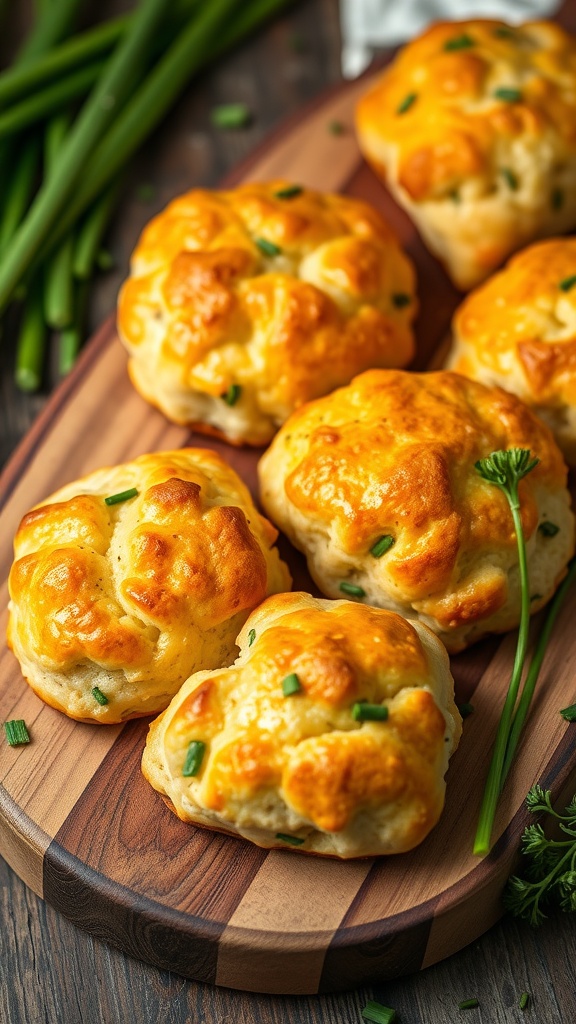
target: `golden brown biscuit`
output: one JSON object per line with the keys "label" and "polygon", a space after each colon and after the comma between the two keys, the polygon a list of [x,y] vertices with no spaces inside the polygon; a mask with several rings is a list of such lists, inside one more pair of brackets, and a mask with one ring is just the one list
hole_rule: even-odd
{"label": "golden brown biscuit", "polygon": [[[416,846],[437,822],[443,807],[447,761],[460,740],[461,722],[454,702],[452,678],[445,649],[431,632],[418,621],[412,624],[393,613],[341,601],[321,601],[302,593],[272,596],[251,614],[237,640],[242,652],[232,667],[220,671],[196,673],[188,679],[167,710],[151,725],[142,766],[147,780],[166,797],[181,819],[241,835],[264,847],[277,846],[345,858],[402,852]],[[197,755],[197,773],[189,776],[190,752]],[[373,708],[387,720],[368,720]]]}
{"label": "golden brown biscuit", "polygon": [[[125,465],[102,469],[64,487],[23,517],[15,541],[15,558],[9,581],[11,599],[8,638],[28,682],[43,700],[75,719],[109,723],[162,711],[191,671],[230,664],[236,653],[234,638],[251,610],[271,593],[290,588],[290,576],[273,545],[278,533],[256,510],[248,491],[234,471],[214,452],[195,448],[145,455]],[[135,488],[137,495],[109,506],[104,499]]]}
{"label": "golden brown biscuit", "polygon": [[265,444],[295,407],[350,380],[357,372],[372,366],[405,366],[413,355],[412,320],[416,310],[414,271],[380,213],[360,200],[312,191],[278,182],[246,185],[224,192],[195,190],[175,200],[146,227],[133,256],[131,276],[120,291],[118,331],[130,354],[129,372],[136,389],[173,421],[223,436],[233,443]]}
{"label": "golden brown biscuit", "polygon": [[537,238],[562,232],[576,225],[576,40],[553,22],[533,22],[514,28],[497,21],[438,22],[405,48],[360,101],[356,115],[359,140],[364,154],[414,220],[429,248],[442,259],[456,285],[466,290],[486,278],[510,253]]}
{"label": "golden brown biscuit", "polygon": [[488,385],[499,385],[518,395],[550,426],[567,461],[576,466],[576,238],[550,240],[533,245],[513,258],[506,267],[468,297],[456,312],[453,323],[454,343],[448,362],[448,367]]}
{"label": "golden brown biscuit", "polygon": [[[552,596],[574,548],[574,521],[566,484],[567,468],[549,430],[519,399],[498,388],[489,388],[452,373],[409,374],[405,372],[376,370],[359,375],[350,385],[293,413],[260,461],[261,498],[268,515],[307,556],[310,573],[327,597],[351,596],[423,621],[440,636],[450,651],[458,651],[487,633],[510,630],[520,621],[520,586],[516,539],[506,495],[479,476],[474,463],[497,449],[528,448],[541,462],[520,484],[523,523],[526,536],[533,612]],[[559,527],[553,537],[538,527],[545,521]]]}

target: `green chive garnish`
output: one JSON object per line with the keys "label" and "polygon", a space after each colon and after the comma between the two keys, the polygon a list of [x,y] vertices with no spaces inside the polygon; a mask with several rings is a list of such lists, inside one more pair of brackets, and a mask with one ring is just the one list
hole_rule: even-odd
{"label": "green chive garnish", "polygon": [[122,492],[109,496],[104,499],[106,505],[111,506],[128,500],[138,495],[138,490],[135,488],[131,488]]}
{"label": "green chive garnish", "polygon": [[299,196],[303,190],[301,186],[297,185],[291,185],[293,186],[288,186],[277,191],[274,194],[275,197],[281,199],[290,199]]}
{"label": "green chive garnish", "polygon": [[495,90],[493,94],[495,98],[507,102],[514,103],[522,101],[522,94],[519,89],[506,87],[502,87]]}
{"label": "green chive garnish", "polygon": [[204,742],[199,740],[192,740],[189,744],[182,772],[183,777],[192,777],[197,775],[200,769],[204,755],[206,746]]}
{"label": "green chive garnish", "polygon": [[410,93],[405,97],[396,110],[396,115],[401,115],[405,113],[410,109],[417,99],[417,93]]}
{"label": "green chive garnish", "polygon": [[97,686],[91,689],[92,695],[99,705],[104,706],[108,704],[109,700],[105,694]]}
{"label": "green chive garnish", "polygon": [[251,122],[251,112],[245,103],[232,103],[215,107],[211,112],[211,122],[216,127],[225,129],[229,129],[246,127]]}
{"label": "green chive garnish", "polygon": [[550,521],[544,521],[538,525],[538,530],[544,537],[553,537],[558,533],[560,528],[555,524]]}
{"label": "green chive garnish", "polygon": [[19,720],[11,720],[4,723],[4,727],[7,741],[9,745],[13,747],[30,743],[30,737],[24,720]]}
{"label": "green chive garnish", "polygon": [[361,1012],[364,1020],[377,1024],[393,1024],[397,1019],[395,1010],[377,1002],[373,1001],[369,1001]]}
{"label": "green chive garnish", "polygon": [[560,711],[561,716],[568,722],[576,722],[576,703],[565,708]]}
{"label": "green chive garnish", "polygon": [[256,632],[254,628],[250,629],[250,630],[248,634],[248,646],[251,647],[254,642],[256,638]]}
{"label": "green chive garnish", "polygon": [[392,295],[392,302],[395,308],[401,309],[405,307],[410,304],[411,300],[409,295],[404,293],[396,293]]}
{"label": "green chive garnish", "polygon": [[474,40],[468,34],[463,34],[447,41],[444,46],[444,50],[449,52],[469,48],[475,45]]}
{"label": "green chive garnish", "polygon": [[365,592],[363,588],[357,585],[350,583],[344,581],[340,583],[339,588],[342,592],[348,595],[356,597],[365,597]]}
{"label": "green chive garnish", "polygon": [[563,291],[568,293],[576,283],[576,274],[562,280],[559,284],[559,288]]}
{"label": "green chive garnish", "polygon": [[459,1009],[464,1009],[475,1008],[479,1006],[479,1000],[476,998],[472,998],[463,1001],[459,1003]]}
{"label": "green chive garnish", "polygon": [[221,396],[224,402],[231,407],[235,405],[240,397],[242,388],[237,384],[232,384]]}
{"label": "green chive garnish", "polygon": [[281,248],[274,243],[264,238],[256,238],[255,243],[261,252],[265,255],[271,257],[279,255],[282,251]]}
{"label": "green chive garnish", "polygon": [[464,720],[466,718],[474,712],[474,706],[470,703],[466,702],[457,705],[459,713]]}
{"label": "green chive garnish", "polygon": [[334,120],[328,123],[328,131],[333,135],[337,136],[341,135],[345,133],[345,127],[342,121]]}
{"label": "green chive garnish", "polygon": [[529,992],[523,992],[520,997],[518,1004],[519,1008],[523,1010],[527,1008],[530,998]]}
{"label": "green chive garnish", "polygon": [[372,704],[365,702],[358,702],[353,705],[352,712],[352,716],[355,721],[384,721],[388,719],[389,713],[387,706],[376,704]]}
{"label": "green chive garnish", "polygon": [[564,203],[564,193],[562,189],[558,188],[554,188],[551,194],[551,205],[554,210],[558,210],[562,208]]}
{"label": "green chive garnish", "polygon": [[373,545],[370,549],[370,554],[375,558],[380,558],[394,545],[395,539],[390,535],[382,535]]}
{"label": "green chive garnish", "polygon": [[282,691],[284,696],[287,697],[296,694],[302,689],[297,673],[291,673],[282,681]]}
{"label": "green chive garnish", "polygon": [[292,835],[281,833],[277,833],[275,838],[289,845],[296,846],[304,845],[305,839],[297,837]]}
{"label": "green chive garnish", "polygon": [[515,173],[509,168],[502,168],[501,171],[502,176],[505,180],[508,186],[512,191],[516,191],[518,187],[518,179]]}

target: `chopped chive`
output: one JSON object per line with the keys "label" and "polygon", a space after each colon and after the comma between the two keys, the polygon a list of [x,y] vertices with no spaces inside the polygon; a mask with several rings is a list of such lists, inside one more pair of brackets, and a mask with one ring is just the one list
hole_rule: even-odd
{"label": "chopped chive", "polygon": [[576,283],[576,274],[568,277],[563,280],[559,283],[559,287],[562,291],[567,292],[571,290]]}
{"label": "chopped chive", "polygon": [[568,722],[576,722],[576,703],[565,708],[560,711],[561,716]]}
{"label": "chopped chive", "polygon": [[405,97],[399,105],[396,110],[396,115],[401,115],[405,113],[410,109],[417,99],[417,93],[410,93]]}
{"label": "chopped chive", "polygon": [[289,845],[295,846],[299,846],[304,845],[305,839],[295,836],[287,834],[281,833],[277,833],[275,838]]}
{"label": "chopped chive", "polygon": [[221,396],[224,402],[231,407],[236,404],[241,394],[242,389],[240,385],[236,384],[232,384]]}
{"label": "chopped chive", "polygon": [[466,702],[457,705],[460,716],[464,719],[471,715],[474,711],[474,707],[470,702]]}
{"label": "chopped chive", "polygon": [[516,191],[518,187],[518,179],[516,174],[509,168],[501,168],[501,174],[508,186],[512,191]]}
{"label": "chopped chive", "polygon": [[143,202],[150,202],[156,197],[156,191],[153,185],[149,183],[141,183],[136,190],[137,199]]}
{"label": "chopped chive", "polygon": [[4,727],[7,741],[10,746],[18,746],[30,743],[30,736],[24,720],[19,720],[11,720],[4,723]]}
{"label": "chopped chive", "polygon": [[205,752],[205,742],[198,740],[192,740],[189,744],[184,764],[182,770],[183,777],[192,777],[197,775],[201,766]]}
{"label": "chopped chive", "polygon": [[348,595],[356,597],[365,597],[365,590],[361,587],[357,585],[344,581],[339,584],[339,590]]}
{"label": "chopped chive", "polygon": [[344,124],[338,120],[334,120],[328,123],[328,130],[332,135],[339,136],[345,134],[346,130]]}
{"label": "chopped chive", "polygon": [[256,638],[256,632],[254,628],[250,629],[250,630],[248,634],[248,646],[251,647],[254,642]]}
{"label": "chopped chive", "polygon": [[478,998],[472,998],[463,1001],[459,1003],[459,1009],[464,1009],[475,1008],[480,1005]]}
{"label": "chopped chive", "polygon": [[530,998],[529,992],[523,992],[520,997],[518,1004],[519,1008],[523,1010],[527,1008]]}
{"label": "chopped chive", "polygon": [[403,293],[396,293],[392,295],[392,302],[395,308],[401,309],[405,307],[410,304],[411,300],[410,295]]}
{"label": "chopped chive", "polygon": [[522,101],[522,93],[519,89],[507,87],[503,87],[495,90],[493,94],[494,97],[505,102],[514,103]]}
{"label": "chopped chive", "polygon": [[99,705],[104,706],[108,704],[109,700],[107,696],[101,691],[99,687],[94,686],[91,691],[92,695],[96,701]]}
{"label": "chopped chive", "polygon": [[511,29],[505,26],[500,26],[495,29],[493,33],[495,37],[502,38],[515,38],[515,33]]}
{"label": "chopped chive", "polygon": [[255,243],[259,249],[264,255],[272,257],[281,254],[282,250],[279,246],[269,240],[260,237],[255,239]]}
{"label": "chopped chive", "polygon": [[123,502],[132,498],[138,495],[138,490],[134,487],[110,496],[104,498],[106,506],[110,506]]}
{"label": "chopped chive", "polygon": [[299,679],[297,673],[291,673],[282,681],[282,691],[284,696],[287,697],[295,694],[301,691],[302,687]]}
{"label": "chopped chive", "polygon": [[444,50],[449,52],[469,48],[475,45],[475,41],[468,34],[464,33],[447,41],[444,45]]}
{"label": "chopped chive", "polygon": [[358,702],[353,705],[352,712],[352,716],[355,721],[387,721],[389,714],[388,707],[383,705],[376,704],[372,704],[365,702]]}
{"label": "chopped chive", "polygon": [[281,199],[290,199],[299,196],[303,191],[302,187],[298,185],[291,185],[293,186],[288,186],[277,191],[274,194],[275,197]]}
{"label": "chopped chive", "polygon": [[245,103],[235,103],[220,105],[213,108],[210,115],[211,123],[216,127],[226,129],[242,128],[248,126],[252,118],[251,112]]}
{"label": "chopped chive", "polygon": [[373,1001],[369,1001],[361,1012],[364,1020],[377,1024],[393,1024],[397,1019],[395,1010],[377,1002]]}
{"label": "chopped chive", "polygon": [[551,194],[551,205],[554,210],[558,210],[562,208],[564,203],[564,193],[562,189],[558,188],[554,188]]}
{"label": "chopped chive", "polygon": [[560,528],[555,524],[550,521],[543,521],[538,525],[538,530],[543,536],[548,537],[553,537],[558,533]]}
{"label": "chopped chive", "polygon": [[382,535],[372,546],[369,553],[375,558],[380,558],[394,545],[395,539],[390,535]]}

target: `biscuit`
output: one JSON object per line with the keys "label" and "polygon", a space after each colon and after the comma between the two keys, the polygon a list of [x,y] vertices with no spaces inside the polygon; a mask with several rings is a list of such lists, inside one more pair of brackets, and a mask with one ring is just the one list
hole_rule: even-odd
{"label": "biscuit", "polygon": [[[242,653],[231,668],[191,675],[168,708],[151,726],[143,759],[143,773],[183,820],[240,835],[259,845],[346,858],[403,852],[419,844],[436,823],[443,809],[447,763],[460,738],[461,720],[454,703],[452,679],[445,648],[423,624],[408,622],[396,614],[343,601],[323,601],[300,593],[272,596],[251,614],[237,640]],[[374,711],[386,720],[368,719]]]}
{"label": "biscuit", "polygon": [[[30,685],[43,700],[76,720],[112,723],[161,711],[191,672],[228,664],[236,657],[235,637],[250,611],[271,593],[290,589],[290,576],[275,547],[277,532],[257,511],[246,488],[236,474],[216,453],[195,448],[140,456],[133,462],[101,470],[66,486],[24,516],[15,539],[15,560],[9,577],[10,601],[8,640]],[[138,493],[110,506],[104,499],[132,489]]]}
{"label": "biscuit", "polygon": [[235,444],[265,445],[294,408],[347,382],[357,373],[372,366],[401,367],[410,362],[414,349],[411,322],[417,309],[413,268],[380,213],[361,200],[318,192],[278,181],[266,184],[253,184],[222,192],[194,190],[175,200],[146,227],[132,257],[131,275],[120,292],[117,330],[129,353],[129,375],[140,394],[173,421],[221,436]]}
{"label": "biscuit", "polygon": [[474,463],[497,449],[528,448],[541,462],[519,485],[526,542],[533,612],[548,601],[563,576],[574,547],[574,519],[566,486],[567,468],[550,431],[516,396],[448,372],[418,374],[374,369],[359,376],[350,385],[295,412],[280,431],[259,464],[262,505],[272,520],[307,557],[309,570],[321,591],[329,597],[349,596],[425,622],[452,651],[458,651],[488,633],[509,631],[520,622],[520,582],[516,539],[509,505],[503,491],[479,477]]}

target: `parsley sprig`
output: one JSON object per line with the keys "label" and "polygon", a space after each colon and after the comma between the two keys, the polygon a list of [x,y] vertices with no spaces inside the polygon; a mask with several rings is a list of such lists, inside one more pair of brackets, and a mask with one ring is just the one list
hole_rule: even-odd
{"label": "parsley sprig", "polygon": [[534,814],[545,814],[555,819],[560,831],[569,838],[563,839],[552,839],[547,837],[541,824],[537,823],[527,826],[522,837],[522,851],[526,877],[514,876],[510,878],[504,894],[504,905],[513,915],[528,920],[532,926],[538,926],[547,916],[546,911],[557,905],[565,912],[576,911],[576,794],[561,815],[552,808],[551,792],[536,784],[530,790],[526,799],[527,808]]}

